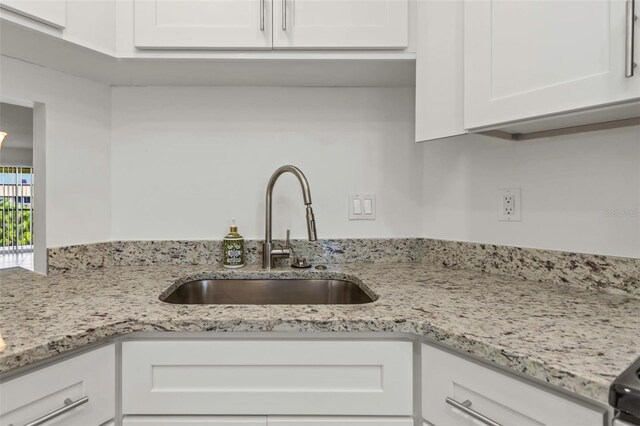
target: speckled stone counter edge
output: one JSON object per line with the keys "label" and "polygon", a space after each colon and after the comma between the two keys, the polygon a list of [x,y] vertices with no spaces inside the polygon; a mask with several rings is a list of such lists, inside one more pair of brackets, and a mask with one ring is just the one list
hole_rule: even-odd
{"label": "speckled stone counter edge", "polygon": [[[371,262],[417,262],[424,261],[450,267],[486,272],[536,281],[562,283],[588,288],[627,294],[640,297],[640,259],[596,255],[475,243],[415,238],[399,238],[395,239],[330,239],[311,242],[304,240],[294,240],[292,244],[295,255],[308,258],[311,263],[332,263]],[[92,269],[110,266],[139,266],[159,264],[184,265],[216,265],[222,257],[221,241],[116,241],[111,242],[61,247],[48,249],[49,274],[57,274],[76,269]],[[248,265],[260,263],[261,240],[246,240],[246,256]]]}

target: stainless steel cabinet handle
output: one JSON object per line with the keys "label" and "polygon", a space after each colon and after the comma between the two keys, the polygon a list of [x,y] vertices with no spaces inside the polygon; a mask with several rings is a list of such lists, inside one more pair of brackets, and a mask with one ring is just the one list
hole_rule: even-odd
{"label": "stainless steel cabinet handle", "polygon": [[265,0],[260,0],[260,30],[263,31],[264,31],[265,19]]}
{"label": "stainless steel cabinet handle", "polygon": [[[76,401],[73,401],[67,397],[64,401],[65,406],[28,423],[24,426],[37,426],[49,421],[88,402],[89,400],[88,396],[84,396],[86,397],[81,398]],[[9,426],[13,426],[11,423]]]}
{"label": "stainless steel cabinet handle", "polygon": [[286,5],[286,0],[282,0],[282,30],[285,31],[287,30],[287,16],[286,9],[287,3]]}
{"label": "stainless steel cabinet handle", "polygon": [[634,76],[634,71],[635,65],[634,54],[635,22],[636,18],[635,11],[635,0],[626,0],[626,41],[625,64],[625,77],[629,78]]}
{"label": "stainless steel cabinet handle", "polygon": [[468,407],[472,405],[471,401],[467,400],[461,403],[456,401],[452,398],[446,397],[445,402],[477,420],[489,426],[502,426],[500,423],[496,422],[489,418]]}

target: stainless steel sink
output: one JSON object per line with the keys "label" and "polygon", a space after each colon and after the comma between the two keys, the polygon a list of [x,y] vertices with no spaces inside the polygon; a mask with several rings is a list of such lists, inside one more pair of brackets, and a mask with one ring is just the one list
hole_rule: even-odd
{"label": "stainless steel sink", "polygon": [[165,302],[175,304],[241,304],[258,305],[281,304],[361,304],[374,302],[372,298],[368,295],[357,285],[349,281],[328,279],[284,279],[280,280],[244,279],[210,279],[193,281],[182,284],[166,296],[159,298]]}

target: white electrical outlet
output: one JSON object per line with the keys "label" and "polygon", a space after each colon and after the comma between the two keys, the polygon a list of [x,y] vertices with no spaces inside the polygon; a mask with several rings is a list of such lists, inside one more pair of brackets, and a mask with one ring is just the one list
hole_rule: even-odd
{"label": "white electrical outlet", "polygon": [[376,216],[376,209],[375,194],[372,194],[349,194],[349,220],[375,220]]}
{"label": "white electrical outlet", "polygon": [[503,189],[499,189],[498,206],[498,221],[517,222],[521,221],[521,192],[520,188],[507,188]]}

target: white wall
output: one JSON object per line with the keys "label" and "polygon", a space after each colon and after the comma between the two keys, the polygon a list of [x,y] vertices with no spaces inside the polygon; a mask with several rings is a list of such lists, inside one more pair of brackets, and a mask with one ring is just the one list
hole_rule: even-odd
{"label": "white wall", "polygon": [[[3,56],[0,59],[0,91],[3,100],[24,100],[43,103],[46,116],[45,138],[46,142],[46,246],[52,247],[109,240],[110,206],[109,154],[110,150],[110,87]],[[38,169],[36,165],[36,191],[35,195],[36,207],[38,202]]]}
{"label": "white wall", "polygon": [[[112,239],[218,239],[224,235],[229,218],[236,215],[246,238],[263,238],[264,192],[268,177],[280,165],[290,163],[300,166],[310,180],[320,237],[425,237],[624,256],[640,257],[640,129],[636,127],[523,142],[509,142],[474,135],[421,144],[413,144],[413,88],[217,88],[117,87],[112,93]],[[282,237],[288,225],[294,238],[305,238],[304,212],[299,188],[293,176],[283,176],[275,190],[274,237]],[[378,221],[347,221],[347,194],[366,191],[378,194]],[[520,223],[497,222],[497,189],[507,187],[522,188],[523,215]]]}
{"label": "white wall", "polygon": [[[229,218],[236,215],[246,238],[263,238],[264,192],[269,175],[280,165],[290,163],[301,167],[310,180],[320,237],[425,237],[635,257],[640,257],[640,130],[636,127],[523,142],[508,142],[475,135],[419,144],[413,144],[413,88],[224,88],[110,87],[2,57],[0,87],[3,97],[43,102],[46,110],[47,242],[48,247],[110,240],[161,239],[216,239],[224,236]],[[299,188],[293,176],[283,176],[275,190],[274,237],[282,237],[288,225],[294,238],[305,238],[304,212]],[[522,187],[523,207],[522,223],[497,222],[497,188]],[[375,192],[378,198],[378,221],[347,221],[347,194],[357,192]]]}
{"label": "white wall", "polygon": [[33,108],[15,105],[0,102],[0,130],[6,133],[0,152],[0,164],[11,166],[33,166]]}
{"label": "white wall", "polygon": [[[424,208],[423,235],[433,238],[624,256],[640,258],[640,126],[537,140],[514,142],[491,139],[476,135],[424,143]],[[497,189],[506,187],[518,187],[522,189],[522,221],[518,223],[497,222]]]}
{"label": "white wall", "polygon": [[[262,238],[264,234],[264,201],[266,184],[273,171],[282,164],[295,164],[305,172],[310,182],[319,237],[406,237],[419,235],[421,218],[422,146],[413,143],[413,88],[216,88],[116,87],[112,94],[112,239],[218,239],[224,237],[231,216],[238,217],[241,233],[248,238]],[[276,186],[274,197],[274,238],[283,238],[285,227],[291,227],[293,238],[306,238],[304,207],[298,183],[292,175],[284,175]],[[376,192],[378,207],[376,221],[348,221],[348,193]]]}
{"label": "white wall", "polygon": [[30,149],[18,148],[3,147],[0,159],[2,165],[20,166],[33,167],[33,150]]}

